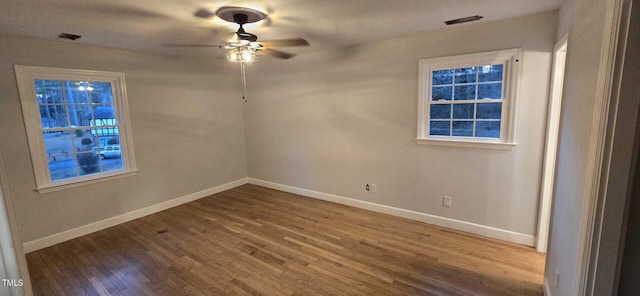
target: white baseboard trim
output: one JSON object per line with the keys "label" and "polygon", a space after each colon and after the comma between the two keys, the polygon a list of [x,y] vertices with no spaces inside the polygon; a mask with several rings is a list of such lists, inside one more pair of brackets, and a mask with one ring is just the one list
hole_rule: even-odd
{"label": "white baseboard trim", "polygon": [[248,183],[248,178],[244,178],[227,183],[200,191],[157,204],[147,207],[129,212],[82,226],[68,230],[42,238],[23,243],[24,252],[27,253],[41,249],[88,234],[136,219],[155,213],[186,203],[246,184]]}
{"label": "white baseboard trim", "polygon": [[258,179],[253,178],[249,178],[249,183],[256,185],[309,197],[378,212],[427,223],[430,224],[480,235],[493,238],[534,247],[535,243],[535,236],[524,234],[502,229],[449,218],[383,205],[359,200],[326,193],[310,190],[295,187]]}

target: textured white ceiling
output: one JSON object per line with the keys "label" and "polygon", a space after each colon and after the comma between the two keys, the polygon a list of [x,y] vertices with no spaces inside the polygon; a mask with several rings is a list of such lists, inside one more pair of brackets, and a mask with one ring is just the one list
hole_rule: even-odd
{"label": "textured white ceiling", "polygon": [[161,43],[203,43],[224,44],[225,36],[237,29],[237,25],[224,22],[216,17],[207,20],[193,16],[198,9],[207,9],[214,13],[221,6],[242,6],[257,9],[268,14],[268,19],[246,26],[247,31],[258,35],[261,41],[294,37],[302,37],[310,41],[311,47],[281,49],[288,52],[299,53],[349,46],[419,32],[444,28],[444,21],[477,14],[484,16],[480,23],[557,9],[562,0],[277,0],[253,1],[144,0],[0,0],[0,31],[11,34],[57,40],[57,35],[63,32],[82,35],[81,39],[73,42],[171,55],[199,58],[222,55],[220,48],[163,48]]}

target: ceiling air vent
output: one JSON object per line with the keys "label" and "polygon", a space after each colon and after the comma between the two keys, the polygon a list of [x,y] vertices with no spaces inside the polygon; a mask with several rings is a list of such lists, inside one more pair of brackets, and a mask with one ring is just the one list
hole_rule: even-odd
{"label": "ceiling air vent", "polygon": [[82,36],[74,34],[66,33],[62,33],[57,36],[62,39],[72,40],[74,41],[80,39]]}
{"label": "ceiling air vent", "polygon": [[206,19],[210,18],[216,15],[208,10],[204,9],[200,9],[194,13],[194,16]]}
{"label": "ceiling air vent", "polygon": [[482,19],[483,17],[479,15],[474,15],[476,16],[470,16],[456,19],[450,20],[445,21],[445,24],[448,25],[460,24],[461,23],[476,21]]}

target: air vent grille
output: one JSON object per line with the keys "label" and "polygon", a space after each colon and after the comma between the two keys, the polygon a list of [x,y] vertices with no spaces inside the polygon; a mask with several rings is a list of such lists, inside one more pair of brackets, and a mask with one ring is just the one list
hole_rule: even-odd
{"label": "air vent grille", "polygon": [[57,36],[61,39],[73,40],[74,41],[80,39],[82,36],[74,34],[66,33],[62,33]]}
{"label": "air vent grille", "polygon": [[456,19],[444,21],[446,25],[451,25],[469,22],[476,21],[477,21],[483,18],[483,16],[477,15],[473,16],[470,16]]}

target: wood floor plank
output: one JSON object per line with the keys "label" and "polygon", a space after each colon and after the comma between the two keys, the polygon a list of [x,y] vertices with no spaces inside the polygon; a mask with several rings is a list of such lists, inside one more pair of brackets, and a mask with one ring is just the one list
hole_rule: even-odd
{"label": "wood floor plank", "polygon": [[290,295],[542,295],[542,283],[545,257],[531,248],[400,218],[251,185],[245,185],[227,191],[28,254],[27,258],[35,295]]}

